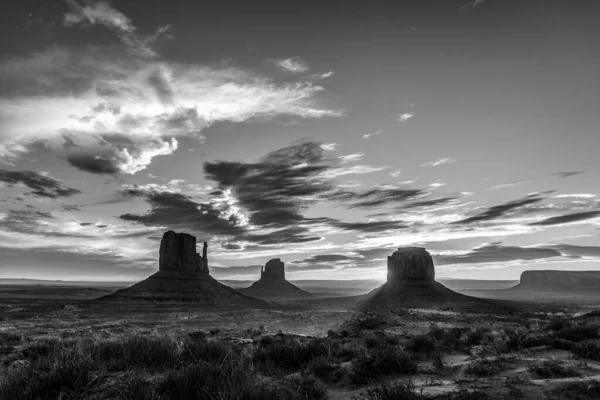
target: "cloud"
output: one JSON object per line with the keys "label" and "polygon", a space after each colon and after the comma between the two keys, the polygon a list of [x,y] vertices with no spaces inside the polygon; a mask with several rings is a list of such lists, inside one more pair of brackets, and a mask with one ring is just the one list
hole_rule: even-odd
{"label": "cloud", "polygon": [[581,174],[585,173],[585,171],[570,171],[566,172],[559,172],[551,174],[560,178],[567,178]]}
{"label": "cloud", "polygon": [[[202,142],[202,130],[219,121],[242,122],[258,118],[265,119],[283,115],[306,118],[317,118],[342,115],[341,111],[320,106],[315,97],[325,89],[306,79],[281,83],[255,72],[220,64],[214,66],[166,61],[149,46],[169,28],[160,27],[150,36],[139,35],[132,20],[105,1],[87,2],[68,0],[69,12],[65,13],[64,24],[68,26],[102,25],[114,32],[125,45],[68,47],[56,46],[26,56],[8,57],[0,61],[0,85],[3,89],[0,99],[0,157],[3,162],[12,164],[29,152],[39,143],[80,169],[99,174],[134,173],[145,168],[154,156],[174,153],[178,137],[188,137]],[[121,141],[116,145],[110,136],[131,138],[131,144]]]}
{"label": "cloud", "polygon": [[106,1],[101,1],[81,6],[74,0],[65,0],[71,9],[71,13],[66,13],[64,17],[64,23],[68,26],[82,23],[97,24],[102,24],[109,28],[128,33],[134,32],[136,28],[132,24],[131,20],[123,14],[113,8]]}
{"label": "cloud", "polygon": [[334,151],[338,145],[339,144],[333,143],[323,143],[325,144],[321,144],[321,148],[325,151]]}
{"label": "cloud", "polygon": [[346,163],[359,161],[364,157],[364,153],[361,152],[359,153],[350,154],[338,157],[339,159],[341,164],[345,164]]}
{"label": "cloud", "polygon": [[61,197],[69,197],[81,193],[79,190],[71,188],[59,181],[50,177],[42,175],[33,171],[12,171],[0,169],[0,182],[11,186],[18,185],[22,185],[32,189],[32,192],[26,193],[26,194],[44,198],[49,198],[53,199]]}
{"label": "cloud", "polygon": [[231,235],[238,235],[244,233],[241,220],[232,215],[227,213],[227,205],[212,203],[200,203],[193,201],[190,197],[183,194],[164,191],[142,190],[133,188],[124,190],[123,194],[127,196],[144,198],[152,208],[145,214],[137,214],[127,213],[120,216],[122,220],[135,222],[152,227],[159,227],[188,232],[201,237],[220,235],[226,236]]}
{"label": "cloud", "polygon": [[353,222],[331,221],[331,225],[337,228],[341,229],[345,231],[357,231],[365,233],[384,232],[401,229],[409,227],[400,221],[380,221],[358,222]]}
{"label": "cloud", "polygon": [[292,261],[291,264],[308,264],[333,263],[341,261],[353,261],[358,258],[355,256],[350,256],[338,254],[322,254],[318,255],[312,256],[305,259],[301,260]]}
{"label": "cloud", "polygon": [[591,199],[597,197],[597,195],[593,194],[560,194],[562,195],[557,195],[553,197],[556,198],[566,198],[585,199]]}
{"label": "cloud", "polygon": [[410,112],[411,113],[404,113],[399,115],[397,119],[398,122],[406,122],[406,121],[414,116],[414,113]]}
{"label": "cloud", "polygon": [[458,221],[453,222],[453,224],[469,224],[477,222],[482,222],[489,221],[501,218],[513,211],[531,204],[537,203],[543,200],[543,197],[533,196],[528,196],[524,198],[507,202],[503,204],[487,208],[486,210],[475,215]]}
{"label": "cloud", "polygon": [[323,177],[329,179],[341,176],[353,174],[367,174],[382,171],[389,168],[389,166],[380,167],[376,167],[367,165],[357,165],[355,166],[347,167],[331,169],[328,170],[323,173]]}
{"label": "cloud", "polygon": [[434,188],[438,188],[446,185],[446,183],[439,182],[435,182],[435,183],[430,184],[427,186]]}
{"label": "cloud", "polygon": [[464,12],[469,11],[469,9],[472,9],[482,4],[489,0],[474,0],[464,5],[459,8],[459,11]]}
{"label": "cloud", "polygon": [[377,131],[365,134],[362,135],[362,138],[366,140],[370,139],[373,136],[381,134],[384,131],[380,130],[377,130]]}
{"label": "cloud", "polygon": [[88,2],[83,6],[74,0],[65,0],[71,12],[65,13],[63,21],[65,26],[85,25],[103,25],[114,33],[125,44],[135,49],[145,55],[154,56],[155,52],[148,45],[168,30],[169,26],[159,28],[154,35],[140,37],[135,34],[136,28],[128,17],[121,12],[115,9],[107,1]]}
{"label": "cloud", "polygon": [[295,73],[299,73],[306,72],[309,68],[305,61],[298,57],[293,57],[285,59],[276,61],[276,65],[280,67],[285,70]]}
{"label": "cloud", "polygon": [[441,158],[441,159],[430,161],[420,165],[422,167],[436,167],[442,165],[455,163],[458,161],[450,158]]}
{"label": "cloud", "polygon": [[300,213],[308,206],[316,202],[320,195],[331,190],[333,186],[321,175],[334,167],[323,155],[323,149],[319,143],[313,142],[306,142],[275,151],[268,154],[259,161],[254,163],[226,162],[208,162],[204,164],[204,170],[208,179],[215,181],[222,190],[229,189],[235,197],[240,207],[250,214],[250,223],[261,226],[284,226],[297,223],[305,219]]}
{"label": "cloud", "polygon": [[400,207],[402,209],[421,208],[434,206],[442,204],[445,204],[457,199],[457,197],[446,197],[442,198],[438,198],[429,200],[425,200],[411,203],[404,205]]}
{"label": "cloud", "polygon": [[399,203],[418,198],[427,195],[427,192],[420,189],[403,189],[392,186],[372,189],[360,192],[346,191],[340,191],[334,192],[329,195],[329,199],[345,202],[349,202],[351,208],[368,208],[381,206],[393,203]]}
{"label": "cloud", "polygon": [[333,71],[329,71],[324,73],[318,74],[312,74],[310,78],[315,80],[324,79],[328,78],[334,75],[334,73]]}
{"label": "cloud", "polygon": [[569,223],[582,221],[596,218],[600,216],[600,211],[584,211],[586,212],[581,212],[558,216],[547,218],[543,220],[536,222],[528,224],[534,226],[541,226],[560,225]]}
{"label": "cloud", "polygon": [[79,170],[95,174],[101,174],[114,175],[122,173],[127,174],[134,174],[146,168],[151,162],[154,157],[161,155],[169,155],[176,151],[178,147],[178,142],[174,137],[169,141],[156,140],[138,143],[131,142],[125,145],[108,146],[87,150],[70,152],[67,156],[68,163]]}
{"label": "cloud", "polygon": [[491,244],[473,249],[470,251],[462,254],[442,255],[436,255],[434,258],[436,265],[461,264],[499,263],[517,260],[532,260],[552,258],[562,256],[561,252],[555,249],[549,248],[530,247],[506,246],[495,244]]}

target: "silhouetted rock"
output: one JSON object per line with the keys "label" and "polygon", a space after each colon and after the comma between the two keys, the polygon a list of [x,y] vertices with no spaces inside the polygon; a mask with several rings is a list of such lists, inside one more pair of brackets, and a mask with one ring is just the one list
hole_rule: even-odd
{"label": "silhouetted rock", "polygon": [[435,271],[432,257],[424,248],[418,247],[407,247],[399,249],[390,256],[388,256],[387,266],[388,264],[387,282],[392,283],[403,283],[409,281],[434,281],[435,277]]}
{"label": "silhouetted rock", "polygon": [[261,276],[259,280],[246,289],[241,289],[240,292],[253,297],[269,299],[278,299],[301,298],[311,297],[311,294],[297,287],[286,280],[285,275],[284,263],[278,258],[269,260],[261,270]]}
{"label": "silhouetted rock", "polygon": [[206,254],[207,250],[207,243],[204,242],[203,257],[196,252],[196,238],[190,234],[184,233],[176,233],[172,231],[168,231],[163,234],[159,252],[159,271],[175,271],[187,273],[195,273],[208,274],[208,263]]}
{"label": "silhouetted rock", "polygon": [[261,267],[261,279],[278,279],[285,280],[285,273],[284,264],[279,257],[268,261],[262,269]]}
{"label": "silhouetted rock", "polygon": [[360,302],[360,308],[370,309],[375,308],[428,308],[449,309],[473,312],[493,312],[501,309],[505,312],[508,307],[491,300],[481,299],[456,293],[435,280],[435,269],[431,255],[424,248],[416,247],[399,248],[388,258],[387,269],[388,267],[387,281],[384,285],[368,294]]}
{"label": "silhouetted rock", "polygon": [[119,290],[113,294],[102,298],[106,300],[118,300],[122,301],[131,300],[191,302],[210,305],[232,304],[241,305],[261,306],[266,303],[261,300],[246,296],[225,285],[220,283],[210,276],[208,267],[207,250],[207,242],[204,243],[202,256],[196,252],[196,238],[189,234],[169,231],[164,233],[159,250],[159,271],[142,281],[128,288]]}
{"label": "silhouetted rock", "polygon": [[517,291],[531,291],[535,292],[546,291],[581,292],[600,291],[600,271],[570,271],[548,270],[542,270],[540,271],[525,271],[521,274],[520,283],[511,289]]}

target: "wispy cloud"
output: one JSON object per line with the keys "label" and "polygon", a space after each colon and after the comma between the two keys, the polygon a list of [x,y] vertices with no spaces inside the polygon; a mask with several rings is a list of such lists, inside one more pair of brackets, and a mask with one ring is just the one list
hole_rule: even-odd
{"label": "wispy cloud", "polygon": [[[26,57],[10,58],[0,62],[0,83],[5,89],[0,97],[0,156],[8,164],[27,153],[29,147],[39,141],[78,168],[97,174],[134,173],[146,167],[154,156],[170,154],[177,149],[177,138],[184,136],[201,142],[204,138],[201,133],[205,128],[218,121],[242,122],[256,118],[270,118],[282,115],[306,118],[318,118],[341,115],[341,112],[319,107],[314,98],[325,89],[308,81],[278,84],[272,79],[234,67],[212,67],[155,60],[151,61],[127,49],[101,46],[74,49],[57,47]],[[133,29],[124,20],[113,16],[110,23],[125,30]]]}
{"label": "wispy cloud", "polygon": [[314,74],[309,77],[312,79],[318,80],[321,79],[325,79],[330,77],[334,75],[334,73],[333,71],[329,71],[324,73],[318,74]]}
{"label": "wispy cloud", "polygon": [[322,149],[325,151],[334,151],[338,145],[337,143],[325,143],[320,145],[321,149]]}
{"label": "wispy cloud", "polygon": [[395,171],[390,173],[389,175],[395,178],[399,177],[402,173],[402,171],[403,170],[399,169]]}
{"label": "wispy cloud", "polygon": [[434,182],[436,183],[432,183],[428,185],[429,187],[434,188],[438,188],[446,185],[446,183],[440,182]]}
{"label": "wispy cloud", "polygon": [[422,167],[436,167],[442,165],[455,163],[458,161],[457,160],[449,158],[441,158],[441,159],[430,161],[420,165]]}
{"label": "wispy cloud", "polygon": [[298,57],[293,57],[285,59],[276,61],[276,65],[288,71],[295,73],[299,73],[306,72],[309,68],[308,64],[305,61]]}
{"label": "wispy cloud", "polygon": [[401,122],[405,122],[411,118],[415,115],[413,112],[408,112],[410,113],[403,113],[398,116],[397,121]]}
{"label": "wispy cloud", "polygon": [[557,176],[561,178],[567,178],[585,173],[585,171],[570,171],[566,172],[559,172],[551,174],[554,176]]}
{"label": "wispy cloud", "polygon": [[56,179],[31,171],[12,171],[0,169],[0,185],[5,184],[10,186],[19,185],[32,189],[32,192],[25,194],[30,194],[37,197],[48,198],[53,199],[61,197],[69,197],[81,193],[79,190],[71,188]]}
{"label": "wispy cloud", "polygon": [[554,198],[566,198],[585,199],[591,199],[596,197],[598,196],[594,194],[590,194],[580,193],[578,194],[563,194],[554,196]]}
{"label": "wispy cloud", "polygon": [[136,29],[131,19],[121,12],[112,7],[107,1],[87,2],[82,6],[75,0],[65,0],[71,11],[65,14],[63,21],[65,26],[84,25],[102,25],[115,33],[123,43],[145,55],[150,56],[157,55],[149,45],[159,37],[168,31],[169,26],[160,27],[153,35],[141,37],[135,34]]}
{"label": "wispy cloud", "polygon": [[323,178],[333,178],[345,175],[356,174],[367,174],[382,171],[389,168],[389,166],[377,167],[366,165],[358,165],[356,166],[347,167],[332,169],[327,171],[323,173]]}
{"label": "wispy cloud", "polygon": [[342,156],[339,157],[339,159],[341,164],[346,164],[346,163],[359,161],[364,158],[364,153],[360,152],[362,153],[355,153]]}
{"label": "wispy cloud", "polygon": [[582,212],[570,214],[552,217],[536,222],[529,224],[535,226],[540,226],[561,225],[576,222],[584,221],[600,217],[600,211],[586,211]]}
{"label": "wispy cloud", "polygon": [[384,131],[380,130],[377,130],[377,131],[365,134],[362,135],[362,138],[366,140],[370,139],[373,136],[381,134]]}

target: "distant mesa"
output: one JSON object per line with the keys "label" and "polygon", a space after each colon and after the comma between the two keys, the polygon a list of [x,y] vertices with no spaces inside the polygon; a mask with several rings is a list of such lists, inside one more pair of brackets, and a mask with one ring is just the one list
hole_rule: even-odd
{"label": "distant mesa", "polygon": [[548,270],[541,270],[537,271],[525,271],[521,274],[520,283],[509,290],[519,292],[569,292],[573,293],[592,292],[600,292],[600,271],[570,271]]}
{"label": "distant mesa", "polygon": [[196,250],[196,238],[190,234],[168,231],[163,234],[160,246],[159,255],[159,271],[142,281],[128,288],[119,290],[113,294],[101,298],[101,300],[118,300],[122,301],[137,300],[164,302],[191,302],[210,305],[231,304],[239,304],[260,306],[266,304],[263,300],[256,299],[242,294],[227,286],[220,283],[210,276],[208,265],[207,248],[207,242],[204,243],[202,256]]}
{"label": "distant mesa", "polygon": [[441,308],[459,308],[466,311],[479,312],[489,312],[501,305],[496,302],[464,295],[451,290],[435,280],[435,269],[432,257],[425,248],[417,247],[403,247],[394,252],[387,260],[387,282],[367,295],[360,303],[361,308],[395,307],[406,308],[434,307]]}
{"label": "distant mesa", "polygon": [[284,264],[279,257],[268,261],[261,270],[261,276],[259,280],[254,283],[249,287],[245,289],[241,289],[240,292],[247,295],[259,298],[272,300],[277,299],[283,300],[288,299],[308,298],[313,295],[295,286],[285,279],[285,271]]}

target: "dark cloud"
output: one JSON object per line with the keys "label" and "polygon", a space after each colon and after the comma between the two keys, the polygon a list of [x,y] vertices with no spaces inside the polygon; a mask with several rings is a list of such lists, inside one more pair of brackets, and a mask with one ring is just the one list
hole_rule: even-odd
{"label": "dark cloud", "polygon": [[418,201],[419,202],[410,203],[400,207],[402,209],[422,208],[426,207],[437,206],[435,205],[445,204],[457,199],[459,197],[443,197],[445,198],[440,198],[428,200]]}
{"label": "dark cloud", "polygon": [[558,172],[551,175],[557,176],[561,178],[566,178],[574,176],[581,174],[582,174],[586,171],[573,171],[569,172]]}
{"label": "dark cloud", "polygon": [[213,204],[197,203],[189,197],[179,193],[173,193],[165,191],[161,192],[148,190],[129,189],[122,192],[127,196],[142,197],[150,204],[151,208],[146,214],[124,214],[119,217],[123,220],[137,222],[149,226],[160,226],[171,229],[212,236],[213,235],[237,236],[245,233],[238,219],[233,215],[225,219],[220,216],[224,210]]}
{"label": "dark cloud", "polygon": [[239,237],[239,239],[251,242],[260,245],[271,245],[291,243],[303,243],[317,241],[322,239],[320,236],[311,235],[308,229],[301,227],[291,227],[264,234],[249,234]]}
{"label": "dark cloud", "polygon": [[27,233],[36,233],[40,231],[41,226],[40,221],[46,219],[53,219],[54,217],[49,213],[35,211],[13,210],[9,210],[5,217],[0,220],[0,227],[8,230],[12,232]]}
{"label": "dark cloud", "polygon": [[383,188],[377,188],[360,192],[346,191],[338,191],[328,195],[329,199],[347,202],[351,202],[350,207],[353,208],[365,208],[376,207],[394,203],[399,203],[415,199],[419,197],[427,195],[426,191],[419,189]]}
{"label": "dark cloud", "polygon": [[358,231],[367,233],[378,232],[400,229],[404,229],[409,227],[400,221],[382,221],[360,222],[349,222],[335,221],[333,220],[329,222],[332,226],[346,231]]}
{"label": "dark cloud", "polygon": [[565,215],[547,218],[543,220],[536,222],[528,224],[534,226],[544,226],[557,225],[574,222],[586,220],[595,218],[600,216],[600,211],[587,211]]}
{"label": "dark cloud", "polygon": [[50,198],[54,199],[60,197],[69,197],[82,192],[80,191],[69,187],[57,180],[32,171],[12,171],[0,169],[0,182],[6,183],[10,186],[20,184],[24,185],[33,190],[27,195],[33,195],[39,197]]}
{"label": "dark cloud", "polygon": [[63,205],[62,208],[63,210],[68,211],[82,211],[80,207],[81,206],[71,205]]}
{"label": "dark cloud", "polygon": [[80,223],[80,226],[86,226],[93,225],[93,223],[89,223],[83,222],[85,223]]}
{"label": "dark cloud", "polygon": [[148,78],[148,82],[155,91],[157,95],[162,102],[166,104],[171,104],[173,101],[174,92],[170,84],[163,71],[159,69],[154,70]]}
{"label": "dark cloud", "polygon": [[108,175],[116,175],[122,173],[132,174],[144,169],[150,162],[153,157],[159,155],[170,154],[178,148],[177,141],[171,137],[170,141],[157,138],[143,138],[136,142],[129,136],[118,133],[98,135],[95,139],[98,143],[85,149],[71,149],[66,158],[68,163],[79,170],[93,174]]}
{"label": "dark cloud", "polygon": [[510,201],[500,205],[490,207],[484,211],[471,217],[458,221],[452,223],[454,224],[468,224],[476,222],[489,221],[504,217],[509,213],[519,208],[542,201],[544,199],[535,195],[516,200]]}
{"label": "dark cloud", "polygon": [[530,247],[504,246],[496,244],[491,244],[471,250],[470,252],[460,255],[438,255],[434,257],[436,265],[461,264],[471,264],[501,262],[507,262],[517,260],[532,260],[543,259],[562,256],[561,252],[556,249],[545,247]]}
{"label": "dark cloud", "polygon": [[285,226],[302,222],[304,218],[301,213],[305,208],[312,204],[323,194],[331,190],[332,186],[328,181],[322,178],[322,173],[332,167],[323,156],[323,151],[318,142],[306,142],[272,152],[256,163],[223,162],[205,163],[204,168],[207,178],[217,182],[221,191],[231,189],[240,206],[249,212],[251,223],[261,226]]}
{"label": "dark cloud", "polygon": [[71,153],[67,156],[67,163],[81,171],[96,174],[116,175],[121,171],[117,164],[117,159],[118,161],[116,150],[112,149],[101,152],[90,151]]}

